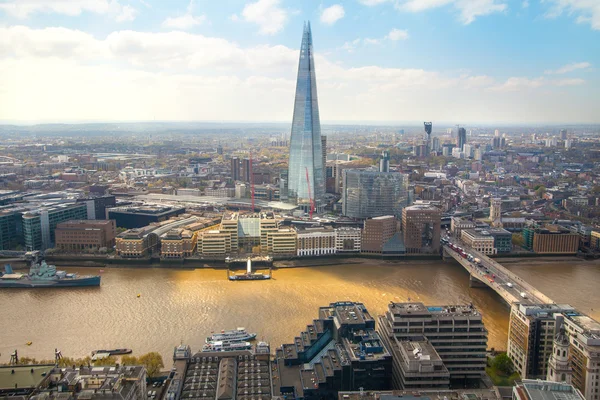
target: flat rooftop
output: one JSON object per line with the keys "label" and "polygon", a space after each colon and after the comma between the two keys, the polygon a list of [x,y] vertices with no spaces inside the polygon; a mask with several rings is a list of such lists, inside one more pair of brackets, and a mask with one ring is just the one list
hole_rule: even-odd
{"label": "flat rooftop", "polygon": [[392,303],[388,307],[390,312],[395,315],[431,315],[432,317],[443,316],[464,316],[481,315],[473,305],[454,305],[432,306],[425,306],[422,302],[400,303]]}
{"label": "flat rooftop", "polygon": [[54,367],[54,365],[25,365],[21,366],[4,366],[0,367],[0,390],[5,390],[19,388],[29,388],[36,387],[41,384],[46,377]]}
{"label": "flat rooftop", "polygon": [[522,384],[529,399],[532,400],[584,400],[584,398],[579,391],[576,390],[572,385],[553,382],[533,380],[523,380]]}

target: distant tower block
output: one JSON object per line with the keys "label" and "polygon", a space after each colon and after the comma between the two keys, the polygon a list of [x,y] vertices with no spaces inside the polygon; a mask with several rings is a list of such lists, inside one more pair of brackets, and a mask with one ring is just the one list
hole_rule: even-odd
{"label": "distant tower block", "polygon": [[428,154],[431,150],[431,140],[432,126],[432,122],[424,122],[424,128],[427,138],[426,136],[427,146],[426,144]]}
{"label": "distant tower block", "polygon": [[502,200],[499,198],[494,198],[491,200],[490,213],[490,218],[492,226],[495,227],[502,228],[501,213]]}

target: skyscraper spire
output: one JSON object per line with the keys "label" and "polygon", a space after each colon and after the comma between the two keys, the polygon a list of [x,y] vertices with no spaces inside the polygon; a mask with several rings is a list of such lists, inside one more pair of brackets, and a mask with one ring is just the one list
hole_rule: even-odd
{"label": "skyscraper spire", "polygon": [[[288,173],[288,191],[290,199],[294,199],[297,204],[310,204],[312,199],[317,204],[325,193],[324,182],[320,121],[319,114],[316,82],[310,22],[305,22],[300,52],[294,108],[290,144],[290,149]],[[310,198],[309,192],[311,192],[313,199]],[[308,179],[305,177],[308,169]]]}

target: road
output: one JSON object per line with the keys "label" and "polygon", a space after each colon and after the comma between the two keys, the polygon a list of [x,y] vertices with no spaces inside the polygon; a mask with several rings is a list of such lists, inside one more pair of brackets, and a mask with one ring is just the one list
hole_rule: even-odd
{"label": "road", "polygon": [[554,303],[553,301],[530,284],[495,261],[483,254],[474,250],[458,239],[454,237],[444,237],[452,244],[457,245],[462,248],[465,253],[470,254],[475,258],[480,259],[481,267],[474,262],[463,257],[456,251],[451,248],[449,244],[442,243],[445,252],[456,260],[468,270],[472,276],[476,278],[494,290],[506,301],[510,304],[514,303],[533,304],[550,304]]}

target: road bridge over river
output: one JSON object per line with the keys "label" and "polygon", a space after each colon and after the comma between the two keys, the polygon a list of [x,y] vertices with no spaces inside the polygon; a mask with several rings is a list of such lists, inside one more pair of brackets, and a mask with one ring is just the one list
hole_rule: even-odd
{"label": "road bridge over river", "polygon": [[474,250],[462,242],[452,238],[452,243],[462,248],[466,254],[470,254],[475,258],[479,259],[479,263],[464,258],[457,250],[453,250],[448,243],[443,245],[443,256],[452,258],[459,262],[470,274],[471,287],[489,287],[501,296],[509,305],[514,303],[531,304],[553,304],[554,301],[542,293],[532,285],[521,278],[494,260],[483,254]]}

